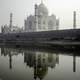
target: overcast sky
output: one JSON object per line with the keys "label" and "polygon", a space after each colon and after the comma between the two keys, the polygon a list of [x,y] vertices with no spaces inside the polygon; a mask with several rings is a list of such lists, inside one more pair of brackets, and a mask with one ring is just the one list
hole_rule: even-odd
{"label": "overcast sky", "polygon": [[[21,26],[19,27],[24,26],[24,18],[25,20],[27,16],[31,14],[34,14],[34,4],[36,3],[38,4],[42,1],[40,0],[0,0],[0,26],[5,24],[9,24],[9,16],[12,11],[13,15],[13,24],[16,25]],[[45,5],[46,5],[49,11],[49,14],[55,14],[60,20],[60,28],[65,28],[63,29],[68,28],[72,28],[73,22],[73,11],[75,10],[77,13],[77,26],[79,26],[80,24],[80,0],[45,0],[43,1]]]}

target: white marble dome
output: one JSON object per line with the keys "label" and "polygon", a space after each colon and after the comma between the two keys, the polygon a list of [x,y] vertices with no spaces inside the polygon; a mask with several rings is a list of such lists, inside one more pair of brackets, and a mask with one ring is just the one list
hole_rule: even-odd
{"label": "white marble dome", "polygon": [[38,6],[38,13],[41,15],[48,15],[48,10],[46,6],[42,3]]}

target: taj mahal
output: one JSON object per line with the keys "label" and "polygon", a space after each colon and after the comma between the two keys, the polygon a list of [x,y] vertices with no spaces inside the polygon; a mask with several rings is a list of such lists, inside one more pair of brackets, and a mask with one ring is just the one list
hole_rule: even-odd
{"label": "taj mahal", "polygon": [[35,4],[35,6],[33,7],[35,7],[34,11],[34,15],[30,15],[26,17],[28,18],[24,20],[24,27],[21,28],[17,26],[15,26],[11,23],[13,23],[12,20],[13,22],[12,18],[13,20],[13,15],[14,14],[10,13],[10,24],[8,25],[3,25],[1,28],[1,32],[4,33],[13,33],[24,32],[28,32],[43,31],[58,30],[59,28],[59,18],[58,20],[54,14],[51,15],[50,16],[47,8],[44,4],[42,0],[41,3],[39,5]]}
{"label": "taj mahal", "polygon": [[26,18],[28,19],[26,19],[24,24],[25,30],[25,31],[29,32],[36,31],[44,31],[53,30],[57,30],[59,27],[59,19],[56,19],[56,16],[53,14],[49,16],[49,13],[47,8],[44,4],[42,0],[41,3],[39,5],[35,4],[35,9],[34,14],[36,15],[31,15]]}

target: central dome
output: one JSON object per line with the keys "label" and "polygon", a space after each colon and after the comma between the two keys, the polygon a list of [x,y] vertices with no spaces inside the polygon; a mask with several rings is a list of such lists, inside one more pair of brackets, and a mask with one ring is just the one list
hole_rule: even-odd
{"label": "central dome", "polygon": [[39,15],[40,13],[44,15],[48,15],[48,10],[44,4],[42,3],[41,3],[38,8]]}

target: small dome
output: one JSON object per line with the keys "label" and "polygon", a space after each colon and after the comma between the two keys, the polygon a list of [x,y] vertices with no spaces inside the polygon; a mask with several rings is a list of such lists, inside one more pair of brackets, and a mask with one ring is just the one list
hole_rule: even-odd
{"label": "small dome", "polygon": [[38,8],[39,15],[41,13],[44,15],[48,15],[48,10],[44,4],[42,3],[41,3]]}

